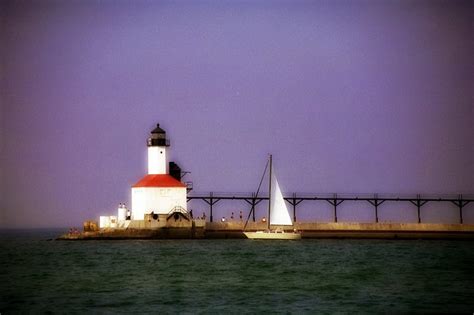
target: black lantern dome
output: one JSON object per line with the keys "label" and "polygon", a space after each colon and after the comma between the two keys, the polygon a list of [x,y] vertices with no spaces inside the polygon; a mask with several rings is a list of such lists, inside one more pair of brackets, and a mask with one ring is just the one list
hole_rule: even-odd
{"label": "black lantern dome", "polygon": [[170,141],[166,137],[166,132],[161,128],[159,124],[157,124],[155,129],[152,130],[150,136],[147,141],[147,145],[150,147],[151,146],[170,146]]}

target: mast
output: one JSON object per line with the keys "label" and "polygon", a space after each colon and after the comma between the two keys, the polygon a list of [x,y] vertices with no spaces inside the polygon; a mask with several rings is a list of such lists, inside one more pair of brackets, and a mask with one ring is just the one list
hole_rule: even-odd
{"label": "mast", "polygon": [[270,223],[271,205],[271,201],[272,181],[272,156],[270,153],[269,160],[269,181],[269,199],[268,210],[268,214],[267,227],[269,231],[270,229]]}

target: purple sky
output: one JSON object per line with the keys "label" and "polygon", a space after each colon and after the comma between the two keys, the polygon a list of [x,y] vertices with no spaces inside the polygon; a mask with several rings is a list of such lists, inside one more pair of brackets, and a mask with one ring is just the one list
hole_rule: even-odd
{"label": "purple sky", "polygon": [[[97,218],[99,214],[113,214],[119,201],[130,204],[130,186],[146,173],[146,137],[157,122],[167,131],[172,143],[172,157],[183,169],[193,172],[185,179],[194,181],[195,192],[250,192],[255,190],[269,152],[273,154],[277,173],[283,192],[354,193],[474,193],[474,150],[472,1],[244,1],[165,2],[160,1],[2,1],[0,47],[1,67],[1,170],[0,227],[57,226],[79,226],[84,219]],[[371,221],[371,213],[347,206],[341,219]],[[435,209],[425,217],[434,221],[457,222],[455,208],[451,214]],[[315,204],[307,204],[305,211],[323,220],[330,218],[330,213],[314,213]],[[473,204],[466,209],[467,220],[474,222]],[[386,212],[386,218],[398,220],[396,213]],[[412,212],[403,219],[412,220]]]}

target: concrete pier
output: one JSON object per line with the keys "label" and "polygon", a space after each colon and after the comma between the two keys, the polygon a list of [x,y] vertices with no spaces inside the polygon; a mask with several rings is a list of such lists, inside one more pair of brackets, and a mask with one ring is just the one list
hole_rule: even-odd
{"label": "concrete pier", "polygon": [[[474,239],[474,224],[449,224],[385,223],[358,223],[342,222],[332,223],[296,222],[294,228],[302,233],[302,238],[361,238],[384,239]],[[152,226],[143,222],[138,222],[125,229],[102,229],[98,231],[86,231],[74,234],[64,234],[57,239],[62,240],[125,239],[210,239],[245,238],[243,232],[244,222],[205,222],[201,220],[195,220],[192,224],[180,226]],[[247,231],[266,230],[266,223],[260,222],[249,222],[246,228]],[[283,230],[293,231],[286,226],[280,226]]]}

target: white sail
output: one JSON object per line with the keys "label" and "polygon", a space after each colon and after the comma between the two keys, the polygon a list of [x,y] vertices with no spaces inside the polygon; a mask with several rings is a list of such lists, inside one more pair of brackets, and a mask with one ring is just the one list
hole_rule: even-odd
{"label": "white sail", "polygon": [[[270,207],[270,216],[269,225],[288,225],[293,226],[292,221],[275,174],[273,171],[272,162],[272,157],[270,154],[270,171],[271,177],[269,181],[271,186],[269,205]],[[302,238],[301,234],[295,230],[291,232],[285,232],[285,228],[281,229],[277,228],[273,231],[269,226],[267,231],[244,231],[244,235],[249,239],[268,240],[298,240]]]}
{"label": "white sail", "polygon": [[293,225],[285,200],[283,198],[283,196],[277,180],[275,174],[274,170],[272,170],[272,174],[271,185],[272,189],[271,196],[270,225]]}

